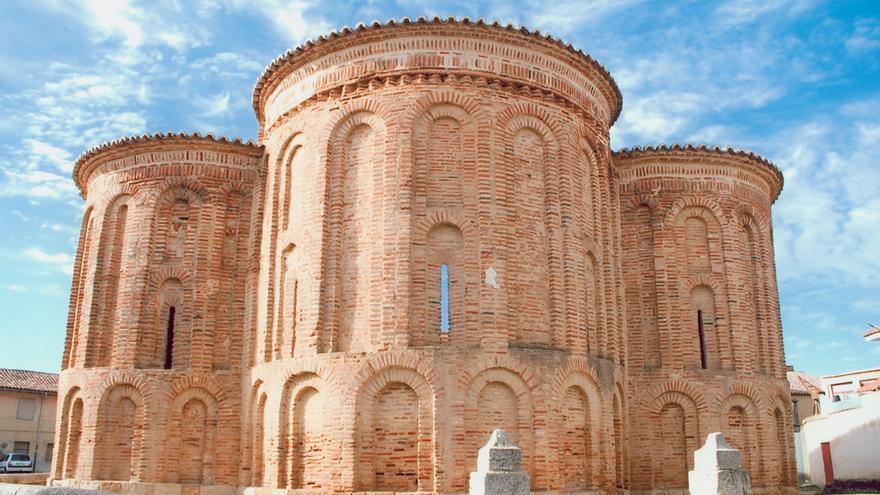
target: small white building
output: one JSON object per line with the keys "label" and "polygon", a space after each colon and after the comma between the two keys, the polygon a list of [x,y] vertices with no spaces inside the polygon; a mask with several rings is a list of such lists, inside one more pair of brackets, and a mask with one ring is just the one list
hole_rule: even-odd
{"label": "small white building", "polygon": [[834,480],[880,480],[880,391],[880,368],[826,376],[822,377],[825,394],[821,399],[821,413],[804,419],[801,426],[801,445],[807,478],[813,483],[824,486]]}

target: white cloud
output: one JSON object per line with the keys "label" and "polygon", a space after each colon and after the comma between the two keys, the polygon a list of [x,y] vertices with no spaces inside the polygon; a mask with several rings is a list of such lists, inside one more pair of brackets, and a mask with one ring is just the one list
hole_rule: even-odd
{"label": "white cloud", "polygon": [[154,46],[165,47],[180,51],[205,44],[209,38],[208,31],[195,20],[195,16],[185,8],[188,4],[182,4],[174,0],[158,0],[150,2],[141,2],[130,0],[116,0],[112,1],[94,0],[77,1],[64,0],[48,4],[56,11],[71,16],[87,27],[89,35],[93,43],[120,42],[120,53],[126,55],[117,59],[135,64],[139,58],[139,51],[144,47]]}
{"label": "white cloud", "polygon": [[23,142],[28,147],[32,157],[40,163],[47,163],[61,171],[68,173],[72,171],[73,165],[73,161],[72,154],[66,150],[50,144],[34,139],[24,139]]}
{"label": "white cloud", "polygon": [[199,115],[206,117],[216,117],[228,113],[230,106],[230,93],[222,93],[198,99],[196,103]]}
{"label": "white cloud", "polygon": [[[826,121],[827,116],[805,124],[789,128],[767,137],[765,145],[785,175],[786,187],[774,208],[775,243],[779,276],[782,282],[816,280],[839,286],[876,286],[880,277],[880,257],[876,256],[876,246],[880,245],[880,200],[875,193],[880,187],[880,161],[875,152],[880,142],[876,117],[854,120],[839,115],[837,121]],[[862,106],[877,105],[876,101],[865,101]]]}
{"label": "white cloud", "polygon": [[54,199],[77,194],[76,188],[69,176],[62,176],[49,172],[37,170],[16,171],[0,166],[0,176],[4,179],[0,184],[0,197],[7,197],[24,196],[34,198],[45,198]]}
{"label": "white cloud", "polygon": [[602,19],[611,14],[641,3],[642,0],[566,0],[556,1],[543,0],[529,3],[525,21],[528,26],[558,35],[566,35],[577,30],[581,30],[587,25],[600,23]]}
{"label": "white cloud", "polygon": [[255,79],[265,66],[263,63],[257,61],[259,56],[255,54],[247,55],[240,53],[224,51],[213,54],[209,57],[198,59],[190,64],[191,70],[199,73],[204,78],[226,78],[230,77],[237,78],[250,78]]}
{"label": "white cloud", "polygon": [[230,10],[255,12],[266,20],[277,34],[281,36],[289,43],[298,44],[331,31],[333,27],[323,16],[307,14],[308,12],[318,6],[319,2],[307,0],[225,0],[213,5],[206,3],[202,4],[206,11],[215,9],[220,5]]}
{"label": "white cloud", "polygon": [[815,2],[814,0],[735,0],[737,1],[723,2],[716,10],[716,15],[720,24],[736,25],[753,22],[768,15],[782,15],[789,16],[799,14],[809,9]]}
{"label": "white cloud", "polygon": [[853,34],[845,41],[846,50],[852,55],[856,56],[861,55],[865,55],[869,52],[880,48],[880,20],[874,19],[861,19],[856,22]]}
{"label": "white cloud", "polygon": [[67,274],[71,274],[74,260],[72,256],[66,253],[48,253],[37,247],[25,248],[23,253],[26,257],[39,263],[43,264]]}

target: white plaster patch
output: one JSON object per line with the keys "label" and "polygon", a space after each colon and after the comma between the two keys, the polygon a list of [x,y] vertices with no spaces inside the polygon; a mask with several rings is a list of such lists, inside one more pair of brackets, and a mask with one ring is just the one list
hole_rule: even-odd
{"label": "white plaster patch", "polygon": [[497,289],[501,286],[497,281],[497,273],[493,266],[489,266],[485,271],[485,280],[488,285],[493,288]]}

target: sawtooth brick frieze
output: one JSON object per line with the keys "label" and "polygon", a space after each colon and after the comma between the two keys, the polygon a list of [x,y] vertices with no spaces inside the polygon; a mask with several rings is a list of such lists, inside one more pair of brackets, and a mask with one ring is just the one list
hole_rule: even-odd
{"label": "sawtooth brick frieze", "polygon": [[609,129],[621,111],[622,97],[610,74],[589,56],[539,32],[465,19],[418,19],[345,29],[286,53],[267,68],[256,84],[253,100],[259,126],[259,144],[195,134],[161,134],[122,139],[86,152],[73,172],[86,204],[73,276],[51,484],[153,494],[308,493],[466,493],[479,450],[499,428],[522,450],[522,467],[534,492],[663,493],[686,490],[694,452],[708,432],[720,431],[741,454],[756,494],[797,492],[769,209],[782,188],[782,175],[770,162],[754,154],[702,145],[610,150]]}

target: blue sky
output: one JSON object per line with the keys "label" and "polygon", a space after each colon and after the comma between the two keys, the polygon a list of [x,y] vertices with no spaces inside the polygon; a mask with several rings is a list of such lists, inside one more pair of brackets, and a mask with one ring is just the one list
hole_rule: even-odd
{"label": "blue sky", "polygon": [[750,0],[735,2],[606,0],[442,1],[355,2],[211,0],[134,2],[36,0],[0,2],[0,316],[0,367],[58,370],[63,346],[71,270],[83,205],[69,176],[75,159],[84,149],[120,136],[168,130],[195,130],[255,139],[257,128],[250,104],[252,85],[266,64],[283,51],[319,34],[359,22],[425,15],[484,17],[547,31],[589,52],[611,71],[624,95],[623,113],[612,131],[614,148],[639,144],[700,142],[748,148],[773,160],[785,172],[786,186],[774,209],[776,251],[787,360],[797,368],[818,374],[880,366],[880,345],[860,339],[869,321],[880,325],[880,95],[880,1]]}

